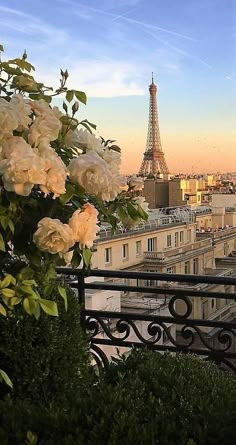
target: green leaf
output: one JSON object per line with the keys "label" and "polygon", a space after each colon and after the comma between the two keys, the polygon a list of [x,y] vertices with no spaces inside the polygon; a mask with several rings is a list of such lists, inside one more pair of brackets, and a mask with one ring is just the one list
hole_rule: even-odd
{"label": "green leaf", "polygon": [[66,185],[66,193],[62,195],[60,195],[59,199],[60,201],[63,205],[70,201],[70,200],[73,196],[75,192],[75,185],[69,182],[67,182]]}
{"label": "green leaf", "polygon": [[43,311],[47,314],[53,316],[58,316],[58,311],[56,302],[49,300],[44,299],[40,299],[39,302],[40,305]]}
{"label": "green leaf", "polygon": [[31,280],[33,278],[34,274],[33,268],[32,270],[31,268],[27,266],[27,267],[22,268],[18,275],[17,276],[18,279],[21,280]]}
{"label": "green leaf", "polygon": [[83,248],[83,256],[84,262],[87,267],[89,267],[91,261],[92,255],[92,254],[91,250],[87,248]]}
{"label": "green leaf", "polygon": [[54,289],[54,283],[52,282],[50,282],[46,284],[43,283],[43,295],[48,297],[48,295],[49,297]]}
{"label": "green leaf", "polygon": [[4,381],[10,388],[13,388],[13,386],[12,382],[6,373],[1,369],[0,370],[0,380]]}
{"label": "green leaf", "polygon": [[88,124],[83,121],[79,122],[80,125],[83,125],[92,135],[92,131]]}
{"label": "green leaf", "polygon": [[148,215],[143,209],[141,206],[139,206],[138,211],[139,215],[143,220],[147,221],[148,219]]}
{"label": "green leaf", "polygon": [[40,306],[38,302],[36,300],[35,305],[35,306],[33,314],[35,316],[36,320],[38,320],[40,316]]}
{"label": "green leaf", "polygon": [[0,303],[0,314],[4,316],[6,316],[6,310],[4,306]]}
{"label": "green leaf", "polygon": [[127,208],[128,214],[129,214],[131,218],[135,220],[139,215],[138,210],[137,212],[137,208],[129,202],[127,204]]}
{"label": "green leaf", "polygon": [[70,103],[72,100],[74,96],[74,91],[72,90],[68,90],[66,94],[66,100]]}
{"label": "green leaf", "polygon": [[96,125],[92,123],[86,119],[84,119],[84,120],[80,122],[80,124],[84,124],[84,123],[88,125],[90,127],[96,130]]}
{"label": "green leaf", "polygon": [[30,315],[34,314],[33,313],[32,310],[33,308],[31,302],[33,301],[28,298],[25,298],[23,302],[23,306],[25,311]]}
{"label": "green leaf", "polygon": [[49,264],[47,271],[47,278],[49,278],[51,280],[56,279],[57,275],[54,264]]}
{"label": "green leaf", "polygon": [[18,291],[31,296],[31,295],[33,296],[35,295],[35,291],[34,290],[31,286],[27,285],[23,285],[23,284],[17,288]]}
{"label": "green leaf", "polygon": [[27,280],[23,280],[22,284],[26,286],[37,286],[37,284],[35,280],[31,279],[25,279]]}
{"label": "green leaf", "polygon": [[0,282],[0,289],[2,289],[8,287],[12,282],[12,276],[7,274],[3,280],[1,281]]}
{"label": "green leaf", "polygon": [[38,441],[38,437],[37,434],[30,431],[28,431],[27,434],[27,440],[26,445],[37,445]]}
{"label": "green leaf", "polygon": [[9,223],[9,218],[8,216],[4,216],[4,215],[0,217],[0,221],[1,225],[4,230],[5,232],[7,228]]}
{"label": "green leaf", "polygon": [[71,265],[73,269],[75,269],[80,265],[81,261],[82,258],[80,253],[75,249],[73,255],[71,262]]}
{"label": "green leaf", "polygon": [[87,98],[85,93],[81,91],[76,91],[75,89],[74,93],[76,97],[78,100],[79,101],[86,105],[87,101]]}
{"label": "green leaf", "polygon": [[2,44],[0,44],[0,51],[4,52],[4,48]]}
{"label": "green leaf", "polygon": [[118,207],[117,212],[119,217],[122,222],[126,220],[127,219],[127,215],[125,210],[121,207]]}
{"label": "green leaf", "polygon": [[67,296],[66,289],[59,285],[58,287],[58,291],[60,295],[63,298],[65,305],[66,312],[67,310],[68,304],[67,300]]}
{"label": "green leaf", "polygon": [[0,251],[6,252],[4,251],[6,251],[5,244],[2,234],[0,232]]}
{"label": "green leaf", "polygon": [[18,304],[22,301],[22,299],[18,297],[12,297],[10,301],[11,306],[17,305]]}
{"label": "green leaf", "polygon": [[15,291],[11,289],[7,288],[3,289],[2,288],[1,293],[2,295],[7,298],[11,298],[15,296]]}
{"label": "green leaf", "polygon": [[75,184],[74,188],[75,190],[75,195],[82,198],[83,197],[85,193],[85,189],[80,185],[79,184]]}
{"label": "green leaf", "polygon": [[12,233],[13,235],[15,230],[15,229],[13,221],[10,219],[8,223],[8,226]]}

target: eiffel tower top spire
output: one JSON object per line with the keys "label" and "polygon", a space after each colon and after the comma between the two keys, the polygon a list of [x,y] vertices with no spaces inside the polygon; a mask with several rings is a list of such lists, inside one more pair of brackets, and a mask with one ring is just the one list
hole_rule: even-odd
{"label": "eiffel tower top spire", "polygon": [[168,175],[169,171],[165,159],[161,144],[158,118],[157,105],[157,101],[156,97],[157,93],[157,87],[154,81],[154,76],[152,71],[152,82],[149,87],[150,98],[149,107],[149,117],[147,138],[146,149],[144,155],[143,161],[139,171],[139,176],[148,176],[150,173],[156,177],[160,174]]}

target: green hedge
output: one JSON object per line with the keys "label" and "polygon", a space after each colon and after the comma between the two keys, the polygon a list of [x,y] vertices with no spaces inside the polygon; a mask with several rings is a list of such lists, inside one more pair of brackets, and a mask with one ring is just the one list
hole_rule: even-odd
{"label": "green hedge", "polygon": [[[26,314],[21,306],[17,307],[11,318],[0,317],[0,360],[1,368],[7,372],[13,383],[13,391],[12,395],[13,399],[32,400],[46,404],[50,403],[55,399],[64,403],[69,396],[78,390],[88,368],[88,342],[81,330],[80,321],[80,309],[77,298],[69,286],[67,290],[68,302],[68,311],[65,310],[64,302],[55,290],[53,299],[57,300],[60,317],[52,317],[42,313],[38,321],[33,317]],[[1,396],[10,389],[5,385],[0,385]]]}
{"label": "green hedge", "polygon": [[81,386],[71,399],[69,410],[57,405],[45,406],[20,401],[16,403],[10,399],[0,403],[0,445],[24,444],[26,435],[29,430],[37,434],[39,445],[134,445],[234,445],[236,434],[236,384],[232,377],[221,371],[214,365],[193,356],[161,354],[153,352],[135,351],[126,359],[111,365],[96,382]]}

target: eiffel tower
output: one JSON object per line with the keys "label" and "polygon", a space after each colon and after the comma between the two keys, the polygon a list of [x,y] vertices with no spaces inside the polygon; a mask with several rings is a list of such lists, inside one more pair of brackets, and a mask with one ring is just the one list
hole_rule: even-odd
{"label": "eiffel tower", "polygon": [[138,175],[141,176],[146,177],[151,174],[156,178],[161,174],[168,175],[169,171],[162,149],[160,135],[158,118],[156,94],[157,94],[157,87],[154,82],[153,73],[152,74],[152,82],[149,88],[150,95],[149,110],[149,117],[147,139],[146,148],[141,166]]}

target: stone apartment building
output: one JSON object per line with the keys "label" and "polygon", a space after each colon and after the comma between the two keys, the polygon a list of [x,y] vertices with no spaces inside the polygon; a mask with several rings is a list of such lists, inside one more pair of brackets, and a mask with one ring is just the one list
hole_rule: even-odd
{"label": "stone apartment building", "polygon": [[[96,242],[93,260],[93,269],[141,271],[150,272],[222,276],[236,276],[236,267],[231,267],[229,255],[236,249],[236,228],[229,224],[225,225],[225,221],[234,223],[235,212],[224,212],[223,228],[217,230],[219,211],[201,207],[193,211],[187,208],[173,209],[165,209],[165,213],[161,212],[151,212],[149,222],[135,227],[128,231],[121,229],[112,236],[109,225],[103,227]],[[136,293],[105,291],[94,291],[88,295],[86,306],[101,309],[130,312],[168,315],[168,298],[164,295],[148,295]],[[197,299],[191,298],[193,307],[191,317],[200,319],[225,320],[236,318],[236,304],[231,300],[208,298]],[[188,290],[199,290],[219,292],[223,289],[216,285],[196,284],[195,285],[159,282],[152,280],[135,280],[127,279],[122,281],[125,285],[144,286],[167,286],[174,287],[179,286]],[[179,336],[175,326],[170,324],[169,329],[173,338]],[[205,334],[214,344],[214,335],[205,328]],[[139,322],[139,328],[144,336],[146,331],[145,323]],[[228,263],[222,265],[218,260],[228,257]],[[232,286],[224,290],[229,294],[235,291]],[[163,331],[162,344],[168,341]],[[181,310],[181,302],[176,303],[177,310]],[[114,354],[114,348],[110,347],[110,353]],[[121,279],[118,284],[123,284]]]}

